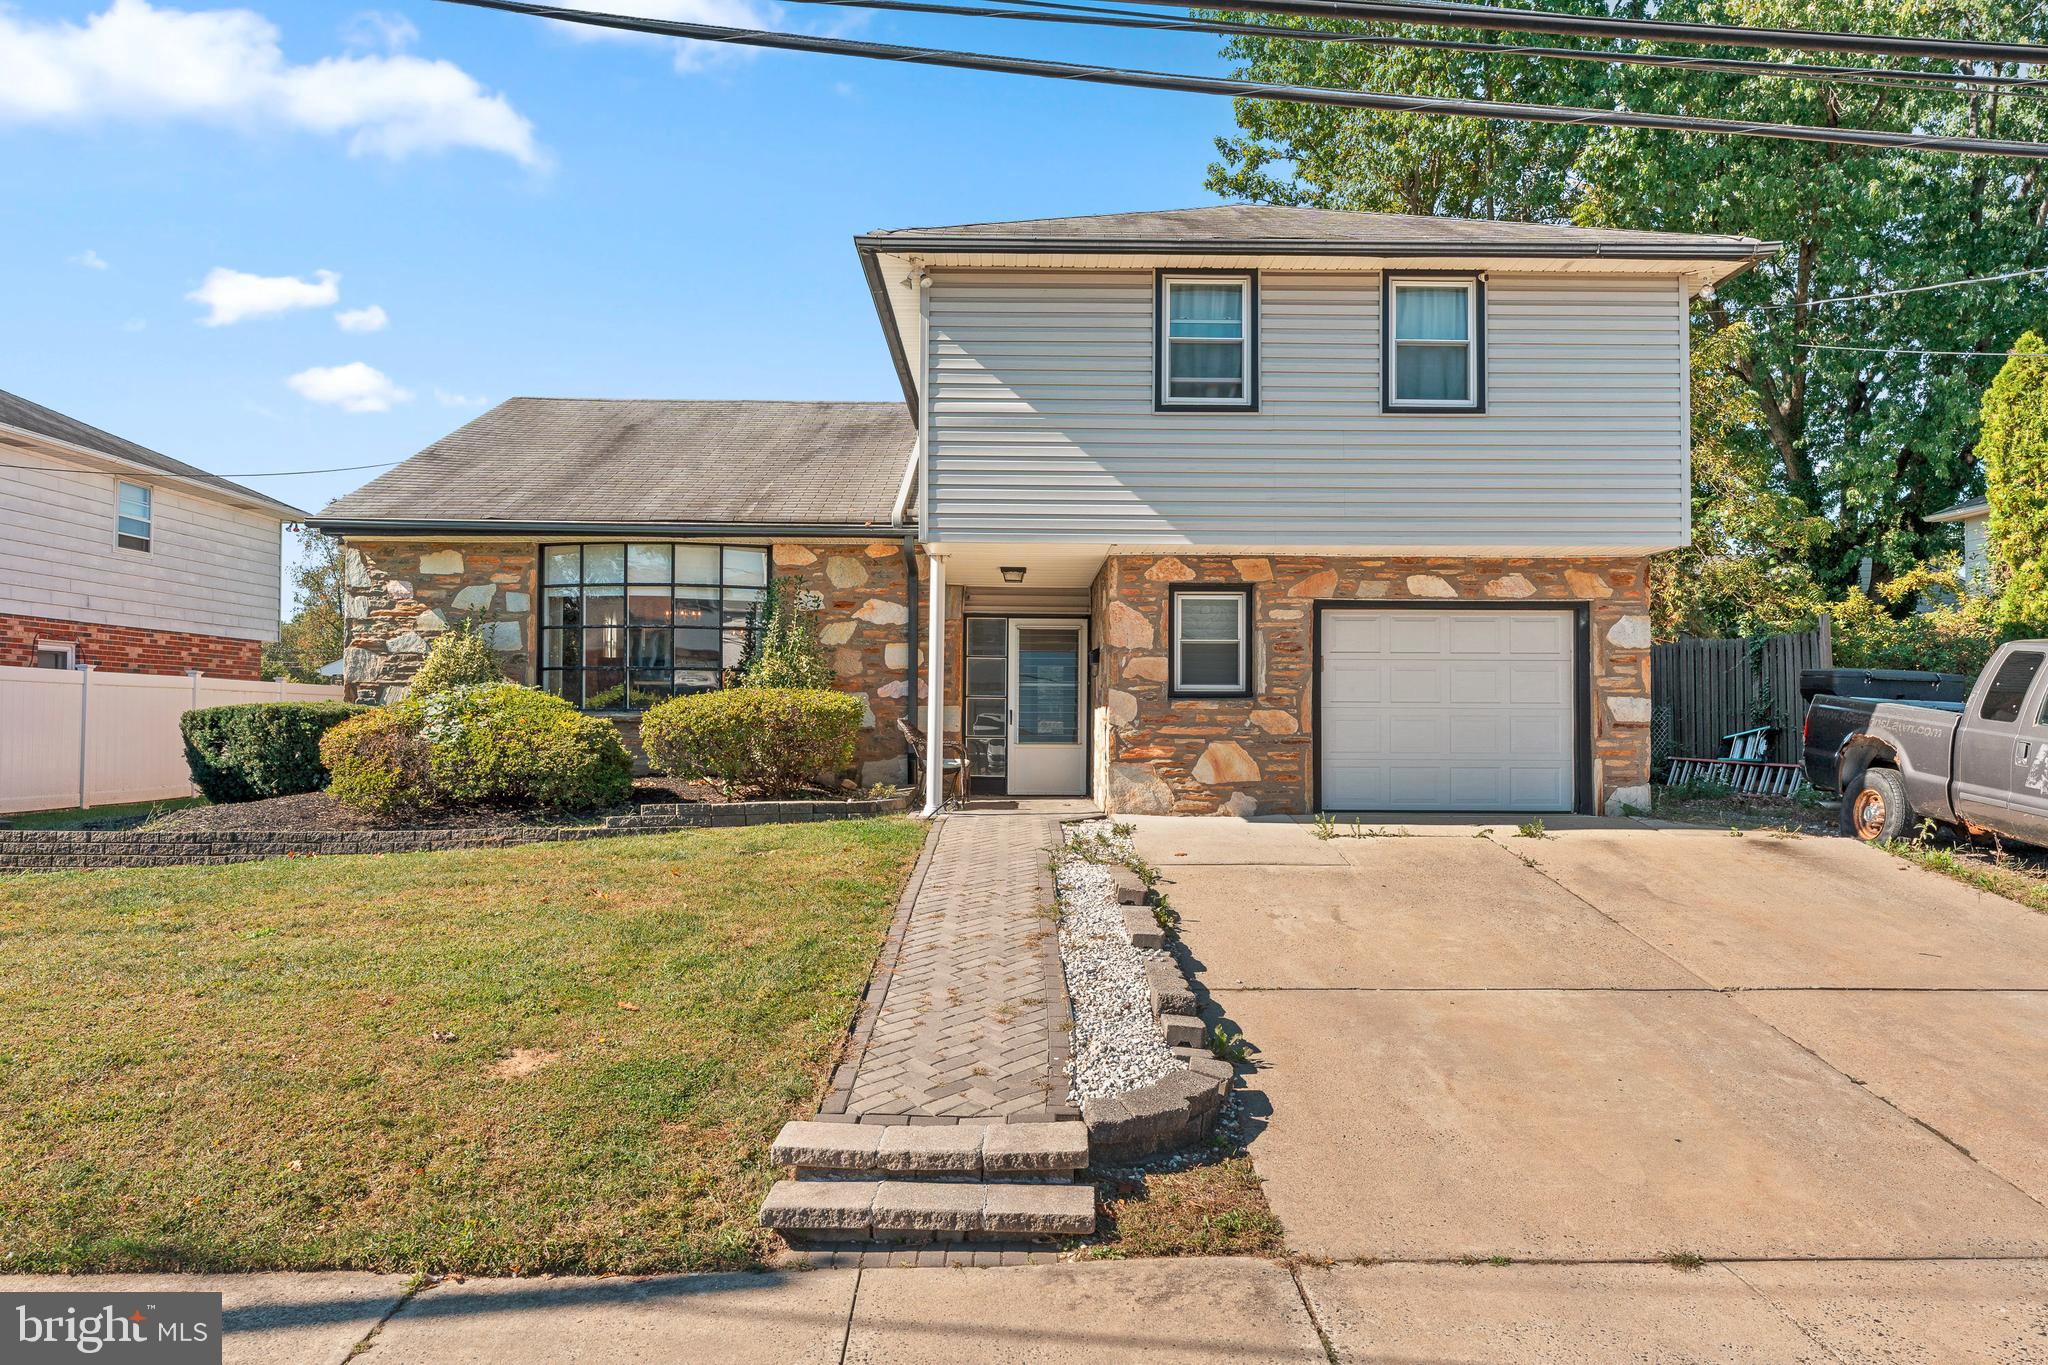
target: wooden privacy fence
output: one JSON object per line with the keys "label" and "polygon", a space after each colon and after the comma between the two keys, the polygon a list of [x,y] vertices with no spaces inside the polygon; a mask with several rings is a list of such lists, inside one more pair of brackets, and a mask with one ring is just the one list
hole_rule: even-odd
{"label": "wooden privacy fence", "polygon": [[1798,762],[1803,709],[1798,691],[1801,670],[1832,667],[1830,622],[1824,615],[1817,628],[1805,632],[1772,636],[1754,643],[1741,639],[1684,639],[1652,647],[1653,711],[1659,756],[1710,758],[1724,754],[1723,736],[1759,725],[1772,726],[1768,760]]}
{"label": "wooden privacy fence", "polygon": [[0,666],[0,813],[169,799],[193,794],[179,730],[180,717],[188,709],[245,702],[339,700],[341,686],[210,678],[200,674],[166,676]]}

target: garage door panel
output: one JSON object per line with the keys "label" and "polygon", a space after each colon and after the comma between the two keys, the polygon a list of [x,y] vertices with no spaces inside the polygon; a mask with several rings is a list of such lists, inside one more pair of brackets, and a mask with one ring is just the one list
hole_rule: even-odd
{"label": "garage door panel", "polygon": [[1514,706],[1556,706],[1566,701],[1571,689],[1568,660],[1540,664],[1517,663],[1506,666],[1507,675],[1506,700]]}
{"label": "garage door panel", "polygon": [[1501,655],[1506,649],[1507,622],[1498,617],[1465,616],[1452,618],[1448,623],[1446,649],[1452,656],[1487,655]]}
{"label": "garage door panel", "polygon": [[1323,613],[1318,751],[1323,805],[1329,809],[1444,810],[1570,810],[1576,789],[1575,636],[1571,611],[1467,611],[1337,608]]}
{"label": "garage door panel", "polygon": [[1436,704],[1443,699],[1446,689],[1446,666],[1440,663],[1403,663],[1393,664],[1387,671],[1386,701],[1393,705]]}
{"label": "garage door panel", "polygon": [[1394,616],[1386,625],[1387,651],[1394,655],[1441,655],[1444,651],[1445,624],[1440,617],[1402,615]]}

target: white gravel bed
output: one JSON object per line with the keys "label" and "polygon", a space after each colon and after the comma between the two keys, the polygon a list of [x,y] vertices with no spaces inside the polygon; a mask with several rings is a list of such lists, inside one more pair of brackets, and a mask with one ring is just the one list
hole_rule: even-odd
{"label": "white gravel bed", "polygon": [[[1056,873],[1060,910],[1058,942],[1074,1015],[1071,1100],[1076,1103],[1129,1092],[1186,1066],[1167,1047],[1152,1014],[1142,954],[1129,939],[1108,869],[1081,856],[1070,848],[1059,857]],[[1108,821],[1069,826],[1071,837],[1107,836],[1119,852],[1129,854],[1128,841],[1114,835]]]}

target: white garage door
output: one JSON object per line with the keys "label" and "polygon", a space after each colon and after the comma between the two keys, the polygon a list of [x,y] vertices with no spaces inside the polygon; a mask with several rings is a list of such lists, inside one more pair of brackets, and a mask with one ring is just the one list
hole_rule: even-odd
{"label": "white garage door", "polygon": [[1575,713],[1573,615],[1568,611],[1329,609],[1322,616],[1320,740],[1321,804],[1327,810],[1570,811],[1575,805]]}

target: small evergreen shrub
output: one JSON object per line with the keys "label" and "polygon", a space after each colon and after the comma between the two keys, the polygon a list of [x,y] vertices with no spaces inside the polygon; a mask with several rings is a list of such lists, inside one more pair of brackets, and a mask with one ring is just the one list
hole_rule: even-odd
{"label": "small evergreen shrub", "polygon": [[335,730],[322,750],[334,777],[329,790],[341,803],[378,814],[400,814],[447,806],[499,805],[517,808],[589,809],[624,802],[631,792],[631,761],[610,722],[581,712],[560,697],[508,682],[458,687],[414,696]]}
{"label": "small evergreen shrub", "polygon": [[268,702],[204,708],[185,712],[179,721],[186,759],[194,783],[208,800],[217,804],[249,801],[319,790],[328,783],[328,771],[321,760],[320,739],[331,728],[366,709],[345,702]]}
{"label": "small evergreen shrub", "polygon": [[793,794],[818,777],[850,767],[864,709],[858,697],[824,688],[778,688],[744,687],[674,698],[647,711],[641,727],[641,743],[653,768],[679,777],[715,782],[729,798],[744,791],[771,798]]}
{"label": "small evergreen shrub", "polygon": [[435,639],[409,685],[409,695],[425,695],[458,687],[506,682],[502,666],[489,644],[484,625],[472,619],[465,619]]}
{"label": "small evergreen shrub", "polygon": [[321,742],[321,755],[331,775],[328,792],[337,801],[349,808],[385,816],[421,813],[439,804],[432,780],[430,746],[420,738],[412,720],[391,706],[366,712],[330,729]]}

